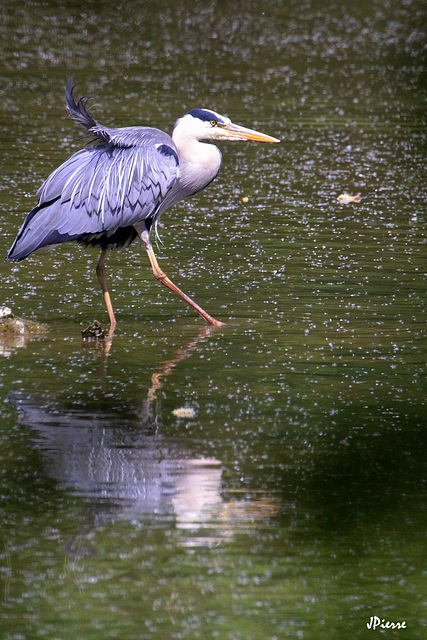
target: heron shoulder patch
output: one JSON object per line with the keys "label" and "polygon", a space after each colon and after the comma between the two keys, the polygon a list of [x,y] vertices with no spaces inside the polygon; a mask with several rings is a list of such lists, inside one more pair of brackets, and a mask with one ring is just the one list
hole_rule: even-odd
{"label": "heron shoulder patch", "polygon": [[179,159],[176,151],[170,146],[166,144],[162,144],[160,145],[156,146],[159,153],[167,157],[173,157],[177,166],[179,165]]}

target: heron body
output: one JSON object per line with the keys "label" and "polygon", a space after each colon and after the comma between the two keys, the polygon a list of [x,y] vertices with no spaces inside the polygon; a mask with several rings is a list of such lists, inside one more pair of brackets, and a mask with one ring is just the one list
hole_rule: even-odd
{"label": "heron body", "polygon": [[71,78],[66,87],[67,107],[72,118],[86,129],[94,144],[75,153],[51,174],[37,192],[38,204],[27,216],[7,256],[8,261],[21,261],[36,251],[68,241],[100,247],[102,251],[96,270],[110,317],[110,334],[115,330],[116,322],[106,282],[105,269],[105,257],[109,249],[126,247],[138,236],[146,249],[155,277],[185,300],[210,324],[221,324],[204,311],[169,280],[159,267],[150,242],[150,234],[167,208],[205,188],[217,175],[221,162],[221,153],[217,147],[201,140],[229,140],[250,139],[273,142],[277,139],[234,124],[227,118],[207,109],[193,109],[178,120],[171,136],[160,130],[149,127],[108,128],[98,123],[87,108],[87,99],[80,99],[76,102],[73,95],[74,86]]}

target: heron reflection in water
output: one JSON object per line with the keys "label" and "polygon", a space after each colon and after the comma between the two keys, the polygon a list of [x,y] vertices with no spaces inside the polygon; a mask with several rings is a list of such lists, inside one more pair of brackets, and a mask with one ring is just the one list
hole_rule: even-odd
{"label": "heron reflection in water", "polygon": [[86,98],[75,100],[73,78],[66,85],[66,102],[71,117],[86,129],[94,144],[77,152],[52,173],[38,191],[39,204],[28,214],[6,258],[11,261],[21,261],[36,251],[68,241],[76,241],[83,245],[101,247],[101,253],[96,270],[110,319],[110,336],[114,331],[116,320],[106,282],[105,265],[107,250],[128,247],[137,236],[145,247],[155,277],[189,304],[211,325],[222,325],[179,289],[160,269],[150,241],[151,231],[156,229],[161,215],[170,206],[204,189],[217,176],[221,162],[221,153],[217,147],[201,141],[224,140],[255,140],[267,142],[280,142],[276,138],[234,124],[227,118],[207,109],[194,108],[177,121],[171,136],[155,128],[141,127],[109,128],[98,123],[89,111]]}
{"label": "heron reflection in water", "polygon": [[[90,509],[90,518],[95,528],[118,520],[143,521],[148,517],[157,526],[173,520],[175,529],[185,531],[179,542],[185,546],[209,546],[274,515],[277,511],[277,504],[269,492],[224,485],[223,464],[218,454],[212,455],[212,443],[191,437],[179,438],[176,433],[183,433],[184,426],[174,427],[172,437],[165,426],[178,421],[170,412],[170,402],[164,402],[157,392],[163,387],[163,397],[168,397],[167,380],[185,359],[191,356],[211,334],[212,327],[201,326],[197,334],[187,338],[175,352],[154,366],[150,386],[136,415],[133,401],[127,402],[122,388],[117,392],[117,385],[108,386],[107,369],[102,371],[107,383],[100,396],[102,402],[94,401],[91,389],[74,404],[63,404],[51,394],[46,405],[46,398],[21,390],[11,393],[8,398],[20,413],[19,422],[29,427],[32,446],[41,453],[45,472],[59,483],[58,490],[67,490],[86,499]],[[85,537],[87,519],[80,516],[86,525],[77,536],[80,541]],[[203,429],[196,421],[194,429]],[[91,537],[84,544],[94,544]]]}

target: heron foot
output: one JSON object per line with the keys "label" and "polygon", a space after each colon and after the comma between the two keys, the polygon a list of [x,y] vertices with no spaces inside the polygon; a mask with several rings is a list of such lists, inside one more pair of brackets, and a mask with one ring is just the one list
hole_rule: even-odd
{"label": "heron foot", "polygon": [[207,323],[208,324],[214,326],[226,326],[226,323],[219,321],[216,320],[207,314],[204,317],[204,318]]}

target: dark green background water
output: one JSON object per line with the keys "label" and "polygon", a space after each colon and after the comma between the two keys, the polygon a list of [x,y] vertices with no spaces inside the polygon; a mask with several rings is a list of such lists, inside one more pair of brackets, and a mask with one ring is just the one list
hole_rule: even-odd
{"label": "dark green background water", "polygon": [[[221,175],[206,191],[164,214],[159,263],[173,280],[227,326],[209,331],[195,314],[153,279],[144,251],[136,245],[109,258],[107,271],[119,325],[110,352],[81,345],[80,330],[94,318],[108,322],[95,274],[97,254],[69,244],[18,265],[1,262],[1,300],[19,315],[51,326],[48,334],[23,346],[3,347],[1,375],[0,637],[7,639],[185,639],[270,640],[289,638],[340,640],[376,636],[416,640],[426,637],[425,585],[426,261],[426,5],[422,0],[245,2],[17,2],[0,5],[1,253],[5,255],[44,178],[83,143],[64,109],[64,82],[74,72],[78,95],[94,95],[93,111],[100,122],[113,126],[147,124],[171,131],[175,120],[192,107],[210,107],[239,123],[281,138],[282,144],[224,143]],[[406,623],[407,630],[371,631],[365,626],[372,616]],[[343,192],[362,195],[359,204],[340,205],[336,198]],[[172,412],[185,406],[194,416],[180,417]]]}

